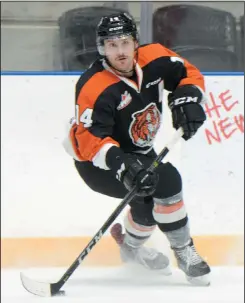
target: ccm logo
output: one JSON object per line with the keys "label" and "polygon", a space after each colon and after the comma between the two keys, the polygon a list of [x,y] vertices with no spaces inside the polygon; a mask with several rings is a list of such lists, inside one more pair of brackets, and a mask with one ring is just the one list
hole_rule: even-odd
{"label": "ccm logo", "polygon": [[198,101],[198,97],[192,97],[188,96],[186,97],[182,97],[174,100],[174,104],[175,106],[178,105],[185,103],[189,103],[192,102],[197,103]]}
{"label": "ccm logo", "polygon": [[154,81],[147,84],[146,87],[147,88],[151,87],[150,86],[158,84],[161,80],[161,78],[158,78],[158,79]]}
{"label": "ccm logo", "polygon": [[109,31],[114,31],[119,30],[123,28],[122,26],[118,26],[120,27],[110,28]]}

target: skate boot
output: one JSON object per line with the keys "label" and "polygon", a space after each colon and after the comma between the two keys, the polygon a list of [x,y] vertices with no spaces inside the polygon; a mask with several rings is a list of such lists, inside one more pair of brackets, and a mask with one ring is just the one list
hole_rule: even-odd
{"label": "skate boot", "polygon": [[125,236],[122,232],[122,228],[121,224],[117,223],[111,229],[111,234],[114,239],[120,248],[120,253],[122,261],[126,263],[132,263],[139,264],[148,269],[158,271],[165,275],[171,275],[171,272],[169,260],[166,256],[159,252],[153,249],[142,246],[136,247],[127,244],[124,240]]}
{"label": "skate boot", "polygon": [[210,268],[206,262],[202,259],[198,253],[197,253],[193,243],[193,240],[191,238],[191,242],[187,245],[181,248],[172,248],[173,250],[178,263],[178,267],[184,272],[188,281],[193,284],[196,285],[202,286],[206,286],[210,285],[209,273],[211,272]]}

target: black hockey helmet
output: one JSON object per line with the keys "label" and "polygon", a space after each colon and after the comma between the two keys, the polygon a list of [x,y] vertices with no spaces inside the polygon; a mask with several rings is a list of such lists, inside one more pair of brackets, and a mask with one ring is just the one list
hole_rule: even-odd
{"label": "black hockey helmet", "polygon": [[118,14],[113,14],[108,16],[102,17],[97,27],[96,36],[96,42],[98,51],[100,55],[104,55],[104,40],[114,37],[132,36],[136,41],[139,41],[139,37],[136,24],[132,17],[127,13],[116,13]]}

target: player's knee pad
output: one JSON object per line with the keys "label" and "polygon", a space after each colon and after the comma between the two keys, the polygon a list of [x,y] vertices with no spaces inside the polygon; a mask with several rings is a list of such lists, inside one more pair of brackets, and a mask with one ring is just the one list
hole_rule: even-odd
{"label": "player's knee pad", "polygon": [[153,216],[158,226],[163,232],[167,232],[179,229],[187,224],[188,219],[186,210],[182,196],[181,192],[176,195],[171,197],[162,199],[156,198],[154,198]]}
{"label": "player's knee pad", "polygon": [[157,171],[159,175],[159,181],[156,190],[153,195],[153,197],[159,199],[159,200],[163,200],[169,197],[173,197],[177,195],[182,191],[182,179],[180,174],[178,170],[171,163],[167,162],[167,163],[162,164],[161,163],[157,169]]}
{"label": "player's knee pad", "polygon": [[147,238],[152,234],[156,227],[156,222],[154,219],[152,211],[153,207],[154,204],[152,198],[151,201],[146,203],[139,203],[135,202],[135,203],[131,205],[131,207],[124,220],[124,224],[126,231],[136,237]]}

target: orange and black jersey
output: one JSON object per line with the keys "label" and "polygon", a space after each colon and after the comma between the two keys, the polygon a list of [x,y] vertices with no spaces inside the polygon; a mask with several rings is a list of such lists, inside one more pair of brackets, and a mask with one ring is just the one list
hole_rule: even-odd
{"label": "orange and black jersey", "polygon": [[[132,152],[147,153],[152,147],[153,142],[160,125],[162,107],[163,89],[173,92],[178,86],[187,85],[194,85],[199,87],[203,91],[205,90],[203,77],[199,70],[184,59],[180,57],[175,53],[159,44],[149,44],[138,47],[136,59],[137,59],[135,70],[136,72],[135,81],[129,78],[118,76],[107,64],[105,60],[99,59],[81,76],[76,85],[76,123],[73,127],[70,134],[74,149],[78,158],[83,161],[103,162],[103,156],[112,145],[120,146],[123,151],[128,152]],[[101,163],[94,163],[96,166],[103,167]]]}

